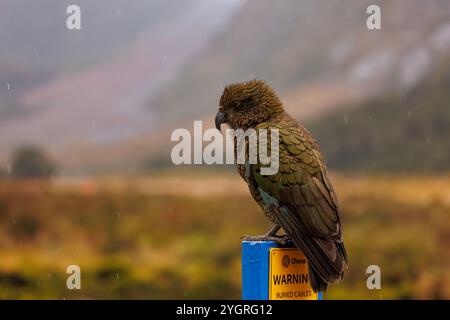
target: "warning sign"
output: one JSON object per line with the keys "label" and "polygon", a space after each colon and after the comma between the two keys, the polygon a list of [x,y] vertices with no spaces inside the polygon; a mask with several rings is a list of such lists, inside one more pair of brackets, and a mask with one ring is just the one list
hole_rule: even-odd
{"label": "warning sign", "polygon": [[303,253],[296,248],[271,248],[270,253],[269,284],[269,300],[318,300],[318,295],[312,289],[309,283],[308,266],[307,261]]}

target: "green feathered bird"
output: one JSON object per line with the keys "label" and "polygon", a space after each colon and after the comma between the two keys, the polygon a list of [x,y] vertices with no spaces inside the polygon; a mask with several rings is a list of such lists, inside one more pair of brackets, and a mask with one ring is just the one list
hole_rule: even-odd
{"label": "green feathered bird", "polygon": [[249,165],[247,155],[246,164],[237,164],[239,173],[248,185],[251,194],[266,215],[274,224],[273,228],[263,236],[251,238],[255,240],[273,239],[281,227],[286,234],[305,255],[309,263],[310,284],[315,292],[324,292],[330,284],[341,280],[348,263],[347,255],[343,241],[341,219],[336,194],[328,177],[326,167],[317,143],[310,133],[286,113],[278,96],[263,80],[252,80],[247,82],[232,84],[226,87],[220,99],[220,107],[215,119],[216,128],[220,130],[221,123],[227,123],[234,129],[246,130],[252,128],[259,134],[259,129],[267,129],[268,146],[270,149],[270,130],[279,129],[279,171],[273,175],[261,175],[261,168],[265,166],[260,163]]}

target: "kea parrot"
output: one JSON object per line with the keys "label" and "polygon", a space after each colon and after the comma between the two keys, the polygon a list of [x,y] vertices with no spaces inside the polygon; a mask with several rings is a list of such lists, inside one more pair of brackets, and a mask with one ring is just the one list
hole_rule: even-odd
{"label": "kea parrot", "polygon": [[[249,240],[281,239],[277,234],[281,227],[287,236],[304,254],[308,260],[310,285],[315,292],[325,292],[329,284],[335,283],[341,280],[349,262],[343,241],[342,224],[336,194],[328,177],[326,166],[316,141],[308,131],[289,115],[285,111],[280,99],[272,88],[264,81],[255,79],[247,82],[237,83],[226,86],[220,99],[219,108],[215,118],[215,126],[220,132],[222,123],[226,123],[234,130],[241,129],[245,131],[253,128],[258,136],[263,128],[267,132],[266,139],[270,141],[270,130],[278,129],[278,148],[279,166],[277,174],[263,175],[260,169],[265,166],[259,160],[249,165],[247,150],[244,163],[237,163],[238,172],[248,185],[250,193],[274,226],[263,236],[248,237]],[[270,142],[266,146],[270,150]]]}

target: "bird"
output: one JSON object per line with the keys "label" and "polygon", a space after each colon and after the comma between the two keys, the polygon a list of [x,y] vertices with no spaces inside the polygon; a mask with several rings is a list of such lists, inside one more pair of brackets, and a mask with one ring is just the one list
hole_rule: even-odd
{"label": "bird", "polygon": [[[259,160],[250,165],[247,152],[245,163],[236,163],[238,171],[247,184],[251,195],[273,225],[269,231],[261,236],[250,237],[246,240],[279,239],[278,233],[280,229],[284,230],[285,235],[305,256],[308,262],[309,282],[314,292],[325,292],[330,284],[336,283],[343,279],[344,272],[348,267],[348,259],[343,240],[342,220],[335,191],[329,179],[326,165],[317,142],[310,132],[300,124],[285,111],[281,100],[274,90],[263,80],[254,79],[249,81],[230,84],[225,87],[219,101],[219,109],[215,117],[215,126],[221,132],[221,124],[227,124],[234,130],[240,129],[244,131],[254,129],[258,136],[263,128],[268,131],[278,130],[278,154],[279,168],[275,174],[267,175],[262,174],[261,169],[265,167]],[[269,142],[271,137],[268,132],[266,136]]]}

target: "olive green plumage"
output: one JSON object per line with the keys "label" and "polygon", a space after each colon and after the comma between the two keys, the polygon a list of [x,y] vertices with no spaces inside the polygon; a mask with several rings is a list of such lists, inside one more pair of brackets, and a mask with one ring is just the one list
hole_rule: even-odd
{"label": "olive green plumage", "polygon": [[279,129],[279,169],[276,174],[265,176],[261,174],[261,164],[238,164],[238,171],[248,185],[251,194],[269,219],[282,228],[299,249],[304,252],[309,262],[311,285],[315,291],[325,291],[329,283],[333,283],[341,279],[347,264],[347,256],[343,241],[340,213],[335,192],[327,174],[327,170],[318,145],[310,133],[286,113],[278,96],[264,81],[254,80],[248,82],[233,84],[226,87],[220,100],[220,107],[216,120],[216,126],[225,121],[234,129],[255,129],[258,134],[260,129],[266,129],[270,155],[270,130]]}

